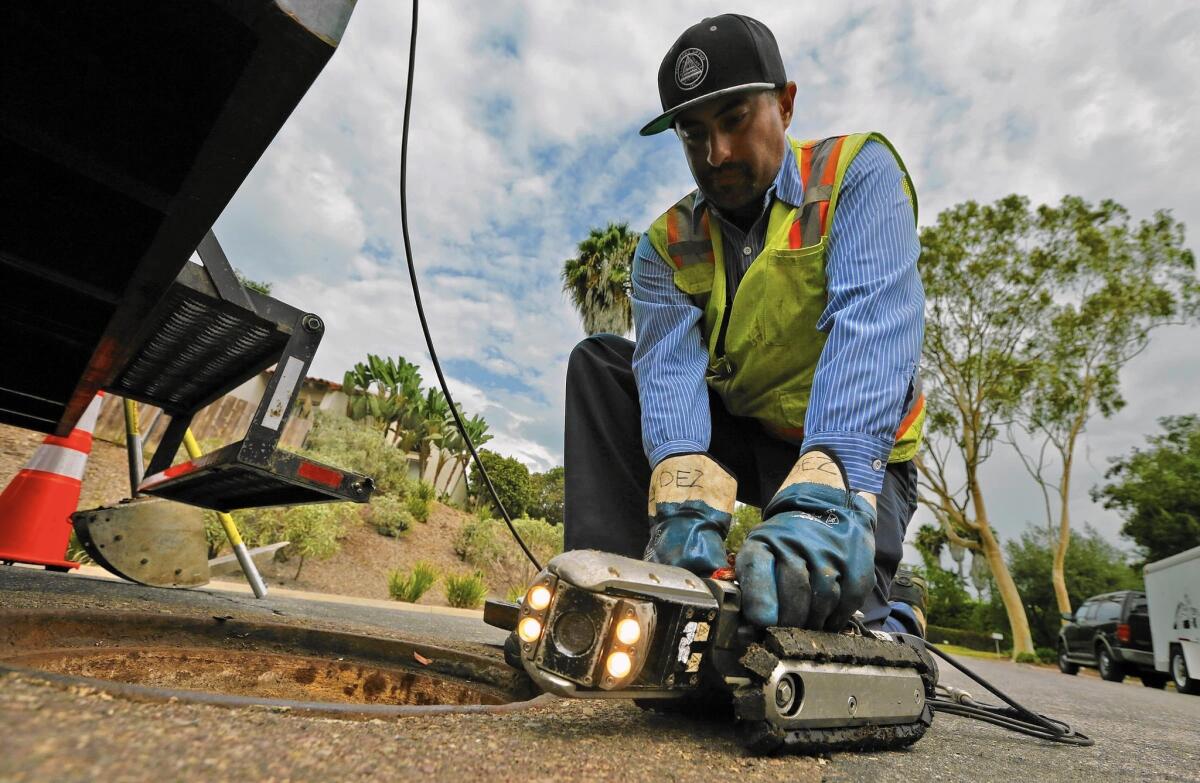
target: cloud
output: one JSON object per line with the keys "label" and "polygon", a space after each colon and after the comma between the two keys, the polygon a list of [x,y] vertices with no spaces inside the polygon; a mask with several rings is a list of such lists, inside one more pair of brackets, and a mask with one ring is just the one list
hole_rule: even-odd
{"label": "cloud", "polygon": [[[468,410],[486,415],[497,437],[492,445],[543,469],[561,460],[565,359],[583,332],[560,290],[559,270],[588,229],[615,219],[639,229],[691,187],[690,176],[671,133],[643,140],[636,130],[659,111],[655,83],[659,60],[680,29],[725,7],[716,3],[481,3],[449,0],[423,5],[409,156],[410,229],[429,322],[452,385]],[[1140,218],[1163,206],[1194,227],[1200,225],[1200,177],[1189,132],[1200,124],[1200,49],[1192,43],[1200,11],[1181,0],[1153,4],[1071,3],[846,3],[833,7],[748,2],[743,8],[773,28],[801,95],[791,131],[802,138],[876,128],[894,141],[915,177],[924,224],[949,205],[1021,192],[1038,201],[1056,201],[1067,193],[1122,201]],[[406,3],[361,3],[335,56],[222,216],[216,230],[235,264],[253,278],[273,281],[278,297],[323,315],[328,329],[313,371],[333,379],[369,352],[405,355],[433,379],[408,284],[399,211],[400,149],[410,10]],[[1071,505],[1074,517],[1114,537],[1120,521],[1086,497],[1110,458],[1141,442],[1159,414],[1191,411],[1200,373],[1192,330],[1163,332],[1124,375],[1130,405],[1109,421],[1094,421],[1086,435]],[[985,467],[993,519],[1006,538],[1040,519],[1040,499],[1013,457],[1001,453]]]}

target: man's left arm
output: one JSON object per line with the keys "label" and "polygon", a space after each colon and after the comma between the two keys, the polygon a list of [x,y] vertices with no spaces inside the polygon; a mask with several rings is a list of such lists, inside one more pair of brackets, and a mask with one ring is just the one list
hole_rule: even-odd
{"label": "man's left arm", "polygon": [[844,466],[851,489],[874,494],[881,492],[888,458],[919,361],[924,329],[924,293],[916,266],[920,251],[912,205],[902,184],[903,175],[893,155],[882,143],[869,141],[848,167],[829,235],[826,265],[828,303],[816,327],[829,335],[816,369],[805,425],[804,452],[818,447],[832,452]]}

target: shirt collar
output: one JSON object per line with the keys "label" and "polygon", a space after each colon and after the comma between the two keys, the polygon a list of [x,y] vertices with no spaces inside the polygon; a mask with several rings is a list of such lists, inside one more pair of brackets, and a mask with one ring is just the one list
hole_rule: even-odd
{"label": "shirt collar", "polygon": [[[764,213],[769,207],[773,196],[793,207],[799,207],[803,201],[803,185],[793,151],[790,136],[785,147],[785,153],[779,170],[774,181],[763,196],[763,209]],[[706,205],[707,200],[702,192],[697,189],[697,194],[693,207],[693,226],[699,218]]]}

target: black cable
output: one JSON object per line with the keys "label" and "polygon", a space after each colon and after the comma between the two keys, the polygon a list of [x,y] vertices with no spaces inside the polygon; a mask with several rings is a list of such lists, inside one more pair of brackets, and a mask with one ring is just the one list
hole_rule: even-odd
{"label": "black cable", "polygon": [[1044,731],[1029,723],[995,714],[985,710],[972,708],[950,702],[946,703],[936,699],[930,701],[935,712],[943,712],[973,719],[999,726],[1008,730],[1047,741],[1084,747],[1093,746],[1095,742],[1086,736],[1073,731],[1064,724],[1064,729],[1056,732]]}
{"label": "black cable", "polygon": [[928,650],[986,689],[1005,703],[1007,707],[983,704],[965,696],[959,701],[937,698],[929,699],[930,707],[936,712],[943,712],[986,722],[1017,732],[1049,741],[1080,746],[1094,746],[1094,741],[1084,735],[1073,730],[1067,723],[1033,712],[1005,694],[982,677],[937,647],[917,637],[906,634],[896,634],[921,643]]}
{"label": "black cable", "polygon": [[400,199],[402,228],[406,259],[418,315],[424,336],[439,383],[448,403],[456,425],[494,501],[511,533],[526,556],[538,571],[543,568],[520,536],[515,527],[474,447],[451,395],[435,350],[423,307],[411,247],[407,216],[407,154],[411,104],[412,104],[418,19],[418,0],[413,0],[410,48],[402,132]]}

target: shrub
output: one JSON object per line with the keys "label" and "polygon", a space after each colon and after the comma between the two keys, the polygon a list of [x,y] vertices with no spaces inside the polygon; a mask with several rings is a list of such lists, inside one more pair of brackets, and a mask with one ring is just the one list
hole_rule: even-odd
{"label": "shrub", "polygon": [[1056,663],[1058,658],[1057,652],[1054,648],[1046,647],[1037,647],[1035,650],[1036,655],[1040,662],[1045,663]]}
{"label": "shrub", "polygon": [[[503,520],[475,518],[463,524],[455,543],[455,551],[465,562],[485,572],[493,583],[506,591],[515,590],[523,591],[537,574],[531,564],[513,539]],[[563,527],[552,525],[540,519],[521,518],[514,520],[514,527],[540,562],[544,563],[563,550]]]}
{"label": "shrub", "polygon": [[382,535],[393,537],[398,537],[404,532],[410,529],[414,521],[413,516],[404,502],[394,495],[382,494],[373,497],[367,510],[367,521]]}
{"label": "shrub", "polygon": [[382,433],[362,422],[355,422],[344,416],[323,411],[314,413],[315,420],[301,453],[332,465],[373,477],[379,494],[398,494],[404,497],[409,493],[413,482],[410,478],[407,454],[387,441]]}
{"label": "shrub", "polygon": [[445,581],[445,589],[447,600],[450,606],[460,608],[476,608],[482,603],[487,594],[487,590],[482,573],[476,571],[475,573],[456,576],[446,576]]}
{"label": "shrub", "polygon": [[528,516],[535,518],[541,518],[553,525],[560,525],[564,522],[565,468],[559,465],[544,473],[531,473],[531,478],[533,489],[533,499],[528,509]]}
{"label": "shrub", "polygon": [[755,506],[741,505],[733,513],[733,523],[726,538],[727,551],[732,554],[737,554],[744,542],[745,538],[752,529],[762,522],[761,510]]}
{"label": "shrub", "polygon": [[[251,548],[285,540],[282,533],[283,525],[282,520],[284,508],[257,508],[240,511],[235,519],[244,542],[246,546]],[[211,525],[206,517],[206,537],[212,530],[212,536],[209,540],[211,548],[214,539],[218,536],[224,536],[214,512],[211,516]]]}
{"label": "shrub", "polygon": [[1017,653],[1016,662],[1019,663],[1035,664],[1039,662],[1038,654],[1025,652]]}
{"label": "shrub", "polygon": [[[206,510],[203,514],[205,536],[209,560],[218,556],[227,543],[228,539],[224,529],[219,520],[217,512]],[[238,526],[239,532],[245,534],[239,521],[241,513],[239,517],[235,517],[235,522]]]}
{"label": "shrub", "polygon": [[294,579],[298,577],[307,558],[325,559],[336,553],[340,547],[338,539],[344,535],[345,526],[355,518],[356,512],[350,503],[294,506],[286,508],[257,509],[242,513],[240,528],[247,546],[252,547],[288,540],[289,545],[276,553],[276,559],[283,562],[298,556],[299,562]]}
{"label": "shrub", "polygon": [[409,572],[403,573],[398,570],[393,570],[389,575],[388,586],[389,594],[393,599],[405,602],[414,603],[420,599],[436,581],[438,577],[436,569],[431,565],[425,562],[418,562]]}
{"label": "shrub", "polygon": [[423,523],[427,522],[433,501],[436,495],[435,487],[427,482],[421,481],[412,485],[412,489],[407,498],[407,510],[416,521]]}
{"label": "shrub", "polygon": [[[481,461],[489,476],[502,504],[513,518],[525,515],[534,498],[534,486],[528,469],[524,464],[512,457],[505,457],[486,449],[481,449],[478,453]],[[493,501],[477,466],[472,465],[468,482],[471,494],[476,500],[477,507],[492,506]]]}
{"label": "shrub", "polygon": [[975,650],[995,652],[995,643],[989,634],[983,632],[929,625],[926,630],[926,638],[933,644],[948,643]]}
{"label": "shrub", "polygon": [[70,533],[67,548],[65,555],[66,560],[80,563],[86,565],[94,562],[77,538],[76,534],[73,529]]}

